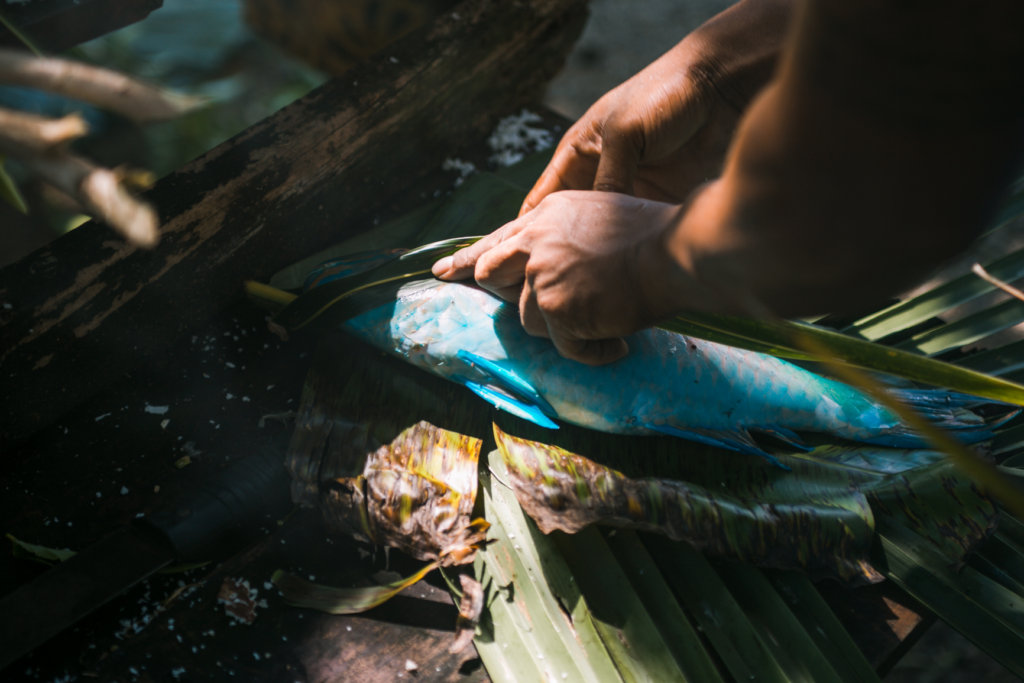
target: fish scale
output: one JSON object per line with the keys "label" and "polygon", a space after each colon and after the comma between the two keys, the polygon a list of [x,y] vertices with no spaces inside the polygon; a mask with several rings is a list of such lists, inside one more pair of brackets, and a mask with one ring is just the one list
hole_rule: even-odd
{"label": "fish scale", "polygon": [[[462,383],[498,407],[548,427],[556,426],[551,418],[607,432],[634,434],[667,434],[771,458],[751,437],[751,432],[767,432],[800,445],[795,432],[814,432],[882,445],[917,448],[925,443],[893,414],[856,389],[774,357],[656,329],[642,331],[628,337],[629,355],[605,366],[589,366],[562,358],[548,340],[528,336],[519,324],[517,309],[472,284],[430,280],[413,281],[400,289],[394,301],[347,321],[346,329],[374,345],[438,375]],[[962,406],[969,397],[955,396],[936,389],[905,393],[933,422],[956,430],[965,441],[978,441],[990,436],[985,420]]]}

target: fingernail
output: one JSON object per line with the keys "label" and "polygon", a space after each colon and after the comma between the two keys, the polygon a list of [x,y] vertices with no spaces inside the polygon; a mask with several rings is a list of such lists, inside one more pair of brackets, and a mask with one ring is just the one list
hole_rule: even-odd
{"label": "fingernail", "polygon": [[446,256],[434,263],[432,267],[432,273],[437,277],[442,277],[452,268],[453,262],[453,256]]}

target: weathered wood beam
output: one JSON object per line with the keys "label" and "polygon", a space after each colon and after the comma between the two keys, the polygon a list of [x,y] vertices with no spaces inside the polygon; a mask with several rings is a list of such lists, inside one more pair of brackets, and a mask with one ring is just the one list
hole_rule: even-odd
{"label": "weathered wood beam", "polygon": [[[151,12],[162,7],[163,0],[35,0],[31,2],[7,2],[0,11],[13,26],[24,33],[39,48],[53,52],[59,52],[146,18]],[[0,46],[13,47],[24,47],[19,37],[0,27]]]}
{"label": "weathered wood beam", "polygon": [[148,196],[162,216],[161,244],[150,252],[127,246],[105,226],[89,223],[0,271],[0,444],[24,438],[137,366],[156,362],[173,341],[241,296],[242,280],[265,277],[290,262],[372,226],[376,215],[410,209],[424,201],[409,190],[437,171],[442,161],[485,137],[500,117],[538,99],[581,29],[586,15],[585,0],[526,0],[499,3],[488,0],[466,0],[431,25],[402,40],[380,58],[330,82],[158,182]]}

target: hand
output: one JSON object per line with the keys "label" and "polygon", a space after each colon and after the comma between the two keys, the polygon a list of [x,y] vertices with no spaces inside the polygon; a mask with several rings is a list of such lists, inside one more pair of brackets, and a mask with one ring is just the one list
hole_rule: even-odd
{"label": "hand", "polygon": [[551,193],[568,189],[613,191],[673,203],[682,203],[696,187],[719,174],[732,134],[748,103],[771,77],[789,19],[789,0],[746,0],[711,19],[651,65],[598,100],[564,135],[550,162],[523,203],[520,214],[529,212]]}
{"label": "hand", "polygon": [[448,281],[474,277],[479,284],[506,300],[519,303],[521,323],[530,335],[550,338],[562,356],[590,364],[603,364],[620,358],[628,351],[622,336],[656,323],[677,310],[685,287],[679,267],[670,258],[663,242],[678,220],[679,206],[612,193],[566,191],[547,197],[535,210],[511,222],[472,245],[434,264],[433,274]]}

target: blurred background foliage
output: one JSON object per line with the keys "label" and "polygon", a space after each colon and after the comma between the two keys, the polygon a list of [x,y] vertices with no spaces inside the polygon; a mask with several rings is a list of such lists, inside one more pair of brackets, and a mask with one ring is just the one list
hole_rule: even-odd
{"label": "blurred background foliage", "polygon": [[[30,89],[0,86],[0,105],[46,116],[78,112],[88,121],[92,133],[74,146],[77,152],[107,167],[126,166],[150,172],[155,179],[163,176],[302,96],[327,79],[329,75],[307,65],[261,37],[245,24],[243,0],[165,0],[164,5],[143,21],[78,46],[61,56],[113,69],[206,100],[206,104],[178,119],[142,126],[74,100]],[[8,169],[29,203],[29,215],[21,215],[8,205],[0,206],[0,265],[13,261],[86,219],[63,197],[33,180],[13,162]]]}
{"label": "blurred background foliage", "polygon": [[[310,91],[325,80],[327,75],[307,66],[255,34],[244,22],[242,0],[168,0],[145,20],[72,49],[66,56],[114,69],[192,95],[205,97],[209,104],[176,120],[139,128],[113,116],[93,110],[86,112],[95,132],[89,140],[89,153],[103,163],[128,163],[148,169],[159,178]],[[81,107],[76,103],[43,96],[47,114]]]}

